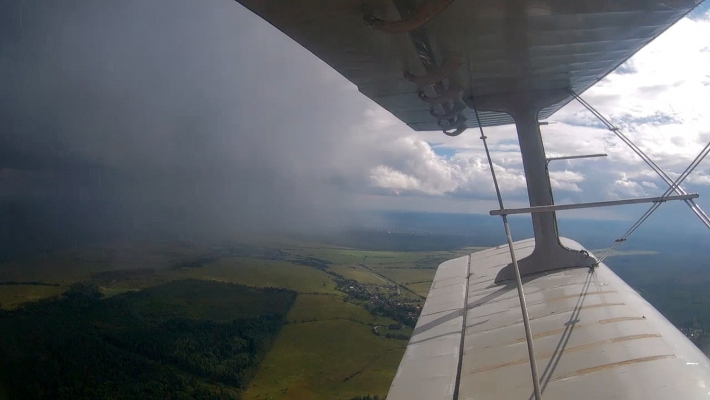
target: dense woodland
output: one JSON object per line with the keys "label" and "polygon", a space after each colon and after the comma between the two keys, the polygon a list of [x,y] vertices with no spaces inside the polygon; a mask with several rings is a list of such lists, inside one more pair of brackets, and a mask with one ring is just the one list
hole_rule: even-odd
{"label": "dense woodland", "polygon": [[[75,284],[61,299],[30,304],[19,310],[0,314],[0,375],[11,399],[56,399],[152,398],[171,399],[240,399],[239,393],[250,380],[258,363],[270,346],[296,296],[295,292],[282,289],[255,289],[237,285],[200,281],[177,281],[136,293],[129,293],[102,300],[100,291],[93,285]],[[258,304],[250,314],[227,306],[233,301],[239,303]],[[200,319],[191,317],[190,307],[198,309],[197,315],[220,315],[227,318]],[[240,307],[245,311],[251,307],[247,304]]]}

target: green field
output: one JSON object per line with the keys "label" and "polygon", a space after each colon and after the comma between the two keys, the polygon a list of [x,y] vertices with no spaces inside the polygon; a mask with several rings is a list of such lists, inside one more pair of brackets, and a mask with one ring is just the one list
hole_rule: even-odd
{"label": "green field", "polygon": [[349,279],[352,279],[364,283],[378,284],[379,285],[385,283],[382,278],[376,276],[370,272],[358,265],[333,265],[329,267],[329,270],[337,273]]}
{"label": "green field", "polygon": [[337,296],[302,294],[298,296],[293,307],[287,316],[287,320],[290,323],[333,320],[337,319],[350,320],[363,324],[380,325],[388,325],[395,322],[391,319],[375,316],[370,313],[364,308],[346,301],[343,297]]}
{"label": "green field", "polygon": [[302,293],[328,293],[333,294],[337,293],[331,276],[323,272],[313,268],[284,261],[240,258],[226,258],[207,264],[203,267],[186,269],[174,272],[175,278],[191,278],[208,279],[227,282],[232,282],[255,287],[274,287],[290,289]]}
{"label": "green field", "polygon": [[431,282],[426,282],[422,283],[412,284],[407,285],[407,287],[416,293],[422,296],[426,297],[428,294],[431,287]]}
{"label": "green field", "polygon": [[433,269],[412,269],[408,268],[376,267],[372,269],[378,273],[391,280],[403,285],[409,285],[414,283],[431,282],[437,270]]}
{"label": "green field", "polygon": [[283,328],[270,352],[262,363],[255,378],[245,394],[245,399],[349,399],[355,396],[370,393],[384,397],[393,378],[406,346],[406,341],[378,337],[372,334],[369,326],[345,320],[327,320],[307,323],[290,324]]}
{"label": "green field", "polygon": [[25,285],[0,285],[0,308],[8,310],[16,309],[21,303],[37,301],[41,299],[60,295],[65,289],[61,287],[53,286]]}

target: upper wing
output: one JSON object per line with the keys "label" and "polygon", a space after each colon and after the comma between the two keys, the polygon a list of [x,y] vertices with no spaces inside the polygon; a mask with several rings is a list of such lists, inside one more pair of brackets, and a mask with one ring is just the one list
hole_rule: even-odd
{"label": "upper wing", "polygon": [[[710,362],[701,351],[656,310],[602,263],[592,274],[588,268],[574,268],[525,278],[526,295],[541,385],[544,399],[706,399],[709,393]],[[532,399],[532,380],[516,285],[499,286],[493,282],[498,271],[510,262],[509,249],[505,245],[446,262],[439,267],[426,302],[388,395],[387,400],[516,399]],[[516,252],[521,259],[531,253],[534,246],[533,239],[515,243]],[[563,245],[574,250],[583,250],[578,243],[562,238]]]}
{"label": "upper wing", "polygon": [[[696,0],[457,0],[237,0],[312,52],[358,86],[360,91],[416,130],[439,130],[457,122],[455,115],[460,114],[462,123],[469,127],[477,126],[475,116],[461,103],[461,96],[494,94],[537,89],[570,88],[581,94],[679,19],[696,4]],[[507,114],[481,112],[483,126],[513,123]],[[543,110],[538,117],[545,119],[570,100],[566,99]],[[384,20],[402,20],[400,24],[386,24]]]}

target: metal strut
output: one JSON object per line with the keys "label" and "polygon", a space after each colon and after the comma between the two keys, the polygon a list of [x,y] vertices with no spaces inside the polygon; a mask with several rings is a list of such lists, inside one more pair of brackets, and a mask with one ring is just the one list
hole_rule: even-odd
{"label": "metal strut", "polygon": [[686,200],[700,197],[697,193],[684,195],[666,195],[659,197],[653,197],[618,200],[569,204],[542,206],[537,206],[514,209],[505,209],[493,210],[488,213],[491,215],[507,215],[535,213],[540,213],[554,211],[593,208],[621,205],[647,203],[653,203],[657,204],[671,200]]}
{"label": "metal strut", "polygon": [[[506,214],[501,215],[505,231],[515,276],[518,295],[521,308],[530,364],[531,372],[533,383],[535,400],[541,400],[542,398],[533,343],[533,339],[522,281],[507,217]],[[480,132],[490,169],[499,205],[501,210],[505,209],[500,189],[498,184],[486,139],[475,103],[472,95],[471,98],[471,107],[474,111]]]}

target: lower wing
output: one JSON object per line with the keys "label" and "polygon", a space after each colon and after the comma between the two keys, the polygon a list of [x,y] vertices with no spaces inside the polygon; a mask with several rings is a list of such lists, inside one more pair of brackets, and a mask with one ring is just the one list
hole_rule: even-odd
{"label": "lower wing", "polygon": [[[710,360],[662,315],[605,265],[601,264],[595,268],[571,268],[524,277],[524,284],[543,399],[697,399],[710,397]],[[439,266],[428,297],[388,395],[387,400],[492,399],[533,399],[533,385],[519,299],[514,281],[501,285],[493,283],[497,273],[510,262],[509,248],[505,245],[445,262]],[[522,258],[534,249],[533,239],[515,242],[515,252]],[[583,250],[582,246],[571,240],[562,238],[562,244],[574,250]]]}

